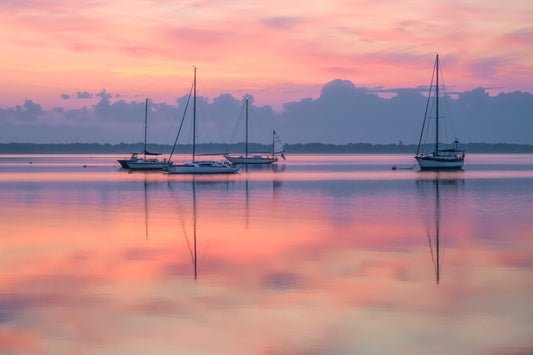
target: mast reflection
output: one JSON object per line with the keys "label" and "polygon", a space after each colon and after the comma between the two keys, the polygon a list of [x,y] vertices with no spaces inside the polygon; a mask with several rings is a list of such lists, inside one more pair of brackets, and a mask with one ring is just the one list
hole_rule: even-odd
{"label": "mast reflection", "polygon": [[197,210],[196,187],[196,181],[193,177],[192,182],[192,199],[193,203],[192,207],[193,227],[193,242],[191,248],[191,243],[188,236],[184,223],[182,223],[182,227],[185,238],[189,252],[191,256],[191,260],[194,268],[194,279],[197,280],[198,276],[198,272],[197,249]]}
{"label": "mast reflection", "polygon": [[[421,179],[417,180],[417,187],[423,196],[429,191],[428,187],[431,187],[431,197],[433,197],[433,219],[434,231],[433,236],[428,227],[426,233],[431,257],[434,269],[436,284],[440,284],[441,274],[441,226],[441,218],[442,214],[441,199],[449,197],[451,192],[457,192],[459,187],[464,186],[464,179],[450,178],[449,176],[444,178],[439,173],[435,173],[434,179]],[[424,202],[428,201],[425,197]],[[453,190],[449,188],[453,186]]]}
{"label": "mast reflection", "polygon": [[[273,173],[272,178],[272,190],[275,199],[276,196],[276,192],[281,188],[282,184],[282,180],[278,180],[275,178],[275,174],[285,171],[286,166],[283,164],[276,163],[268,165],[262,164],[244,164],[241,168],[241,172],[249,173],[258,172],[266,172],[270,171]],[[250,213],[250,189],[249,184],[250,180],[254,180],[249,178],[250,174],[245,174],[244,184],[245,194],[245,215],[244,213],[246,229],[250,228],[249,227]]]}
{"label": "mast reflection", "polygon": [[147,184],[148,186],[147,177],[145,173],[144,180],[144,199],[145,225],[145,238],[147,242],[148,240],[148,199]]}
{"label": "mast reflection", "polygon": [[194,252],[192,256],[193,258],[194,270],[194,277],[196,281],[197,279],[197,213],[196,192],[196,181],[193,177],[192,183],[193,205],[193,236],[194,240],[193,244],[194,244],[193,252]]}

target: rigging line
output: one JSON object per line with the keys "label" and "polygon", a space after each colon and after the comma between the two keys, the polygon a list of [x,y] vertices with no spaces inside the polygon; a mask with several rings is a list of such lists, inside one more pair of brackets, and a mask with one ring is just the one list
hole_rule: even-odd
{"label": "rigging line", "polygon": [[240,128],[242,119],[244,115],[245,107],[244,105],[241,105],[241,109],[238,117],[237,122],[232,133],[231,137],[229,142],[232,143],[234,142],[235,137],[237,133],[240,133]]}
{"label": "rigging line", "polygon": [[436,264],[434,255],[433,250],[431,238],[429,231],[427,231],[428,242],[430,250],[431,258],[434,265],[435,273],[437,269],[437,264]]}
{"label": "rigging line", "polygon": [[[441,73],[442,82],[444,99],[445,119],[446,117],[445,122],[447,126],[446,128],[447,128],[446,134],[450,133],[453,134],[453,138],[454,142],[457,138],[457,135],[454,123],[453,116],[454,118],[453,112],[450,111],[451,106],[451,102],[448,100],[452,98],[450,97],[449,97],[446,91],[446,87],[444,77],[445,76]],[[442,64],[441,67],[442,69]]]}
{"label": "rigging line", "polygon": [[435,74],[435,68],[434,68],[432,76],[432,78],[429,90],[428,97],[425,110],[424,119],[421,132],[418,146],[416,155],[417,154],[418,155],[420,151],[420,147],[426,123],[428,109],[431,96],[432,86],[433,88],[433,82]]}
{"label": "rigging line", "polygon": [[[433,117],[431,117],[431,114],[428,114],[426,120],[425,130],[423,133],[423,137],[422,142],[420,146],[425,150],[422,150],[426,152],[429,150],[428,147],[430,144],[430,136],[434,130],[432,128]],[[431,100],[430,105],[428,109],[428,112],[432,112],[433,108],[433,100]]]}
{"label": "rigging line", "polygon": [[[208,111],[210,111],[209,112],[211,116],[211,121],[213,122],[216,129],[219,137],[222,137],[222,134],[219,125],[217,125],[217,118],[213,110],[212,104],[209,104],[209,97],[207,96],[209,92],[205,87],[203,83],[203,80],[199,79],[198,78],[199,85],[201,88],[200,92],[201,91],[206,93],[205,100],[204,99],[206,107],[207,105],[207,110],[200,110],[201,112]],[[212,140],[209,136],[209,130],[204,129],[202,132],[207,137],[206,142],[210,142]],[[204,122],[208,123],[209,121],[209,116],[204,114],[205,117]]]}
{"label": "rigging line", "polygon": [[182,224],[182,229],[184,233],[185,238],[189,252],[191,257],[191,260],[194,264],[194,255],[186,230],[184,222],[182,220],[181,226]]}
{"label": "rigging line", "polygon": [[261,108],[252,106],[253,111],[255,119],[254,122],[258,128],[255,132],[257,141],[258,142],[264,145],[270,145],[271,141],[270,132],[274,131],[274,121],[269,120],[267,117],[261,114]]}
{"label": "rigging line", "polygon": [[192,93],[192,86],[187,99],[186,105],[184,110],[183,115],[178,132],[176,136],[172,150],[169,157],[169,161],[170,161],[175,150],[176,145],[182,128],[185,118],[187,111],[187,110]]}
{"label": "rigging line", "polygon": [[[173,133],[171,132],[175,132],[178,124],[178,120],[177,119],[179,116],[179,105],[176,105],[177,111],[176,118],[172,120],[168,128],[167,129],[165,137],[163,141],[173,141],[169,138],[172,136],[173,138]],[[154,104],[151,105],[154,106]]]}
{"label": "rigging line", "polygon": [[[180,222],[180,223],[189,252],[192,258],[193,258],[193,253],[191,245],[188,237],[184,219],[182,218],[181,217]],[[176,192],[172,186],[169,180],[168,184],[169,188],[172,192],[172,193],[176,195]],[[182,216],[183,212],[180,204],[178,202],[178,208],[180,216]],[[194,263],[194,258],[193,261]]]}

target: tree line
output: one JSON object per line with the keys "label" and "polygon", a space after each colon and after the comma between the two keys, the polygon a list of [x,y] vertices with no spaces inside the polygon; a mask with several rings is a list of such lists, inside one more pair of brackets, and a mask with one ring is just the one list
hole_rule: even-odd
{"label": "tree line", "polygon": [[[144,148],[143,143],[100,144],[96,143],[66,143],[48,144],[26,143],[2,143],[0,147],[0,154],[129,154],[133,152],[143,152]],[[417,145],[399,143],[393,144],[348,143],[344,144],[306,143],[284,144],[285,153],[304,154],[352,154],[356,153],[367,154],[403,154],[416,153]],[[533,153],[533,145],[505,143],[468,143],[461,144],[460,148],[465,149],[467,153]],[[228,144],[216,143],[197,144],[197,152],[208,154],[239,153],[244,151],[244,143]],[[168,154],[172,151],[172,145],[148,144],[147,151]],[[265,153],[271,151],[271,146],[259,144],[249,144],[249,152]],[[175,153],[190,153],[193,146],[188,145],[176,145]]]}

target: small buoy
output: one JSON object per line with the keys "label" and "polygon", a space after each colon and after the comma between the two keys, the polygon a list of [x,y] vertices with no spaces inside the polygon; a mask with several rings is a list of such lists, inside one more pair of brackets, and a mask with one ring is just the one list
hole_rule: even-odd
{"label": "small buoy", "polygon": [[396,165],[393,165],[392,168],[392,170],[396,170],[397,169]]}
{"label": "small buoy", "polygon": [[29,163],[30,164],[32,164],[31,160]]}
{"label": "small buoy", "polygon": [[83,168],[86,168],[87,166],[88,165],[83,165]]}

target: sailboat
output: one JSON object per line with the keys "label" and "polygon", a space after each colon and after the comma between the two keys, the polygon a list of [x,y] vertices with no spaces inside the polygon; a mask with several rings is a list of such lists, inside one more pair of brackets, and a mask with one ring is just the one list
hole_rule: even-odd
{"label": "sailboat", "polygon": [[[147,156],[157,156],[162,154],[148,152],[146,147],[147,141],[147,129],[148,107],[148,99],[146,99],[145,110],[144,137],[144,153],[133,153],[129,159],[123,159],[118,161],[122,168],[133,170],[162,170],[168,166],[168,162],[166,159],[162,160],[162,161],[156,158],[147,158]],[[140,154],[144,154],[142,158],[138,158]]]}
{"label": "sailboat", "polygon": [[238,173],[239,167],[227,162],[211,161],[200,161],[196,160],[196,72],[197,68],[195,66],[194,71],[194,75],[193,90],[194,94],[193,99],[193,133],[192,156],[192,161],[184,164],[176,164],[170,163],[166,171],[170,174],[229,174]]}
{"label": "sailboat", "polygon": [[[456,138],[454,142],[455,147],[451,149],[440,149],[439,144],[439,121],[442,117],[439,111],[439,57],[437,53],[436,57],[433,76],[436,77],[436,83],[434,93],[432,97],[433,81],[433,77],[430,86],[426,110],[419,142],[415,158],[418,162],[421,170],[458,170],[463,167],[465,154],[464,150],[457,149],[458,141]],[[435,108],[435,130],[434,145],[431,151],[427,152],[423,152],[422,149],[423,145],[422,140],[424,133],[428,133],[425,128],[429,126],[429,120],[428,109],[433,98],[434,102]]]}
{"label": "sailboat", "polygon": [[[226,154],[224,155],[227,160],[234,164],[270,164],[279,160],[275,154],[279,154],[285,159],[283,152],[283,147],[281,143],[281,140],[274,130],[273,132],[272,145],[272,150],[270,155],[266,155],[258,154],[249,155],[248,126],[249,128],[248,117],[248,99],[246,96],[245,100],[245,110],[246,114],[245,127],[245,155],[232,155]],[[278,147],[276,147],[276,143],[278,143]]]}

